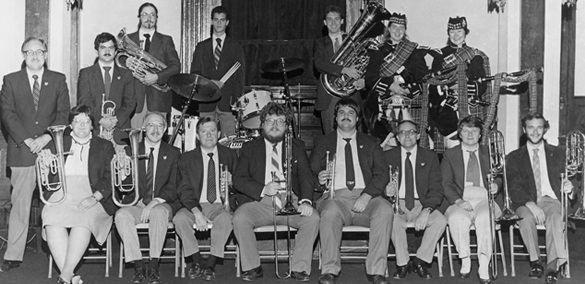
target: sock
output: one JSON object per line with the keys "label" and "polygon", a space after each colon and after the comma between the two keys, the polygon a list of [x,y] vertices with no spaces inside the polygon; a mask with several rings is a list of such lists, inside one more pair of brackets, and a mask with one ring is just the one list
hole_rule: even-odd
{"label": "sock", "polygon": [[460,273],[470,273],[471,267],[471,259],[468,257],[464,257],[466,258],[461,258],[461,262],[462,264],[461,266]]}
{"label": "sock", "polygon": [[192,255],[191,256],[191,257],[193,264],[202,264],[203,260],[202,256],[201,256],[200,252],[197,252]]}
{"label": "sock", "polygon": [[134,261],[134,265],[135,271],[142,270],[144,268],[144,264],[142,260],[136,260],[138,261]]}
{"label": "sock", "polygon": [[154,270],[157,271],[158,271],[159,265],[159,258],[151,258],[149,262],[149,267]]}
{"label": "sock", "polygon": [[419,264],[422,265],[426,265],[426,262],[425,262],[419,258],[417,257],[415,257],[413,261],[413,264],[415,267],[419,265]]}
{"label": "sock", "polygon": [[217,259],[217,257],[213,255],[209,255],[209,257],[207,259],[207,266],[212,267],[210,268],[215,268],[216,263]]}

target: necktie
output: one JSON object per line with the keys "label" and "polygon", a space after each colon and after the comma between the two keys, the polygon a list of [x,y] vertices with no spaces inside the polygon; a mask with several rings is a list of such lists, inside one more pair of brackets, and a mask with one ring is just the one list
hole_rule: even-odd
{"label": "necktie", "polygon": [[340,44],[339,37],[336,37],[334,45],[334,53],[338,51],[340,47]]}
{"label": "necktie", "polygon": [[33,75],[34,82],[33,85],[33,100],[35,108],[36,111],[38,108],[38,104],[40,96],[40,85],[38,81],[38,75]]}
{"label": "necktie", "polygon": [[414,187],[413,168],[412,164],[410,160],[411,152],[406,152],[407,155],[405,161],[405,204],[406,208],[410,211],[414,206]]}
{"label": "necktie", "polygon": [[474,187],[475,186],[480,186],[480,180],[479,163],[477,157],[475,153],[477,151],[469,151],[468,149],[469,154],[469,158],[467,166],[466,179],[467,182],[472,182]]}
{"label": "necktie", "polygon": [[216,38],[217,44],[214,50],[214,59],[215,69],[219,68],[218,67],[219,62],[221,54],[221,38]]}
{"label": "necktie", "polygon": [[[271,163],[273,167],[273,170],[276,174],[280,172],[279,165],[279,157],[277,147],[277,143],[274,143],[271,158]],[[276,205],[278,209],[282,209],[282,202],[280,199],[280,194],[276,194],[278,195],[274,196],[275,200],[274,200]],[[277,175],[274,176],[280,179],[281,178]]]}
{"label": "necktie", "polygon": [[147,188],[147,194],[144,196],[143,201],[144,204],[147,205],[152,201],[154,193],[153,182],[153,177],[154,157],[153,155],[154,147],[150,147],[150,153],[148,157],[148,162],[146,174]]}
{"label": "necktie", "polygon": [[150,38],[150,34],[144,34],[142,35],[146,38],[145,42],[144,49],[145,52],[149,52],[149,50],[151,43]]}
{"label": "necktie", "polygon": [[345,155],[346,177],[346,185],[349,190],[352,190],[355,186],[355,178],[353,162],[353,158],[351,146],[350,144],[351,138],[343,138],[346,142],[345,149]]}
{"label": "necktie", "polygon": [[537,201],[541,199],[542,194],[541,183],[540,169],[540,165],[539,154],[538,156],[539,149],[537,148],[533,150],[532,166],[536,189]]}
{"label": "necktie", "polygon": [[208,153],[209,159],[208,165],[207,182],[207,199],[210,204],[214,203],[217,197],[216,191],[215,164],[213,158],[214,153]]}
{"label": "necktie", "polygon": [[109,72],[109,70],[112,68],[110,67],[103,67],[104,71],[104,76],[105,92],[105,96],[107,100],[109,97],[111,85],[111,76]]}

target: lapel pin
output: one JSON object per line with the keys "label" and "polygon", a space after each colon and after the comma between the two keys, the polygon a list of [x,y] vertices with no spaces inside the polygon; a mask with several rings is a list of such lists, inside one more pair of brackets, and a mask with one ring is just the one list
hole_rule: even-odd
{"label": "lapel pin", "polygon": [[117,80],[120,80],[121,78],[121,76],[117,76]]}
{"label": "lapel pin", "polygon": [[163,155],[163,160],[166,160],[167,158],[166,154],[164,157]]}
{"label": "lapel pin", "polygon": [[360,149],[363,149],[364,146],[362,145],[360,145]]}
{"label": "lapel pin", "polygon": [[44,85],[47,86],[48,86],[48,82],[44,82]]}
{"label": "lapel pin", "polygon": [[421,162],[421,166],[424,167],[425,165],[424,161],[422,164]]}

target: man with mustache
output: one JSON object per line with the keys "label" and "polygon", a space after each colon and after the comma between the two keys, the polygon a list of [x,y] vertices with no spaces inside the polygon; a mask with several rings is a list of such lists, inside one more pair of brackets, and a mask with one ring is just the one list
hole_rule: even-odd
{"label": "man with mustache", "polygon": [[[121,138],[127,138],[127,134],[120,130],[130,128],[130,116],[136,107],[136,103],[134,91],[134,81],[131,71],[118,67],[114,62],[117,49],[117,43],[116,39],[112,34],[104,32],[96,36],[94,43],[94,47],[97,52],[98,58],[97,62],[91,66],[80,70],[78,89],[78,93],[77,105],[88,105],[93,111],[93,115],[95,119],[94,134],[118,144],[122,144]],[[115,103],[114,114],[107,113],[102,113],[102,101],[109,100]],[[100,135],[100,129],[104,129],[104,133],[113,133],[112,136],[104,135]]]}
{"label": "man with mustache", "polygon": [[[320,185],[325,192],[317,202],[317,208],[321,215],[320,230],[320,239],[322,255],[321,275],[318,283],[325,284],[331,284],[335,282],[341,270],[340,246],[343,226],[357,225],[370,228],[368,254],[366,260],[366,272],[368,281],[378,284],[389,283],[385,276],[387,269],[387,256],[393,220],[393,212],[391,204],[383,197],[385,187],[389,179],[388,164],[377,139],[357,131],[356,125],[360,116],[360,106],[350,98],[342,98],[335,106],[335,126],[336,130],[315,140],[314,148],[311,153],[311,169],[313,173],[316,185]],[[327,183],[332,177],[332,173],[327,170],[327,151],[331,159],[335,158],[335,178],[332,182],[336,188],[327,189]],[[333,191],[335,198],[330,198]]]}
{"label": "man with mustache", "polygon": [[[290,131],[293,118],[291,110],[277,103],[270,102],[262,109],[260,117],[262,128],[262,136],[245,144],[241,150],[241,154],[234,175],[234,182],[236,193],[236,199],[239,205],[233,216],[234,232],[239,244],[243,274],[242,280],[251,281],[263,276],[254,229],[263,226],[272,225],[275,217],[277,224],[286,225],[288,221],[291,227],[298,229],[295,240],[295,246],[292,257],[292,278],[298,281],[309,281],[310,277],[313,246],[318,233],[319,223],[319,216],[312,206],[313,194],[313,186],[308,159],[306,155],[304,142],[297,139],[292,139],[292,145],[284,145],[285,132]],[[280,210],[284,204],[283,191],[287,186],[292,188],[293,193],[293,204],[298,207],[300,215],[282,216],[274,216],[273,210]],[[286,184],[279,181],[286,181],[284,174],[288,166],[290,168],[292,184]],[[286,151],[288,147],[292,147],[292,157],[287,157]],[[290,165],[285,164],[290,160]]]}
{"label": "man with mustache", "polygon": [[573,185],[569,180],[562,181],[560,177],[565,171],[565,150],[548,144],[543,138],[549,128],[549,122],[539,113],[531,113],[522,118],[522,129],[528,140],[526,145],[508,154],[506,158],[509,191],[513,209],[522,220],[518,221],[521,236],[529,254],[531,270],[528,278],[541,278],[544,272],[540,260],[540,250],[538,246],[538,237],[536,225],[546,225],[546,247],[547,259],[545,283],[558,283],[558,271],[568,262],[568,253],[564,246],[564,239],[563,235],[564,225],[563,218],[561,214],[561,191],[566,192],[572,199]]}
{"label": "man with mustache", "polygon": [[[179,150],[163,141],[162,138],[167,128],[166,120],[164,114],[154,112],[146,115],[143,128],[146,133],[145,138],[139,145],[138,153],[147,155],[148,159],[141,159],[138,164],[138,174],[139,182],[139,196],[138,201],[135,205],[122,207],[115,213],[115,224],[124,245],[125,263],[134,263],[135,274],[130,282],[134,283],[143,283],[148,278],[150,284],[160,284],[159,264],[160,256],[164,246],[168,224],[176,211],[181,207],[177,199],[177,164],[180,154]],[[142,223],[149,223],[149,267],[148,272],[143,264],[138,235],[135,226]],[[135,197],[133,192],[121,201],[125,203],[131,202]]]}

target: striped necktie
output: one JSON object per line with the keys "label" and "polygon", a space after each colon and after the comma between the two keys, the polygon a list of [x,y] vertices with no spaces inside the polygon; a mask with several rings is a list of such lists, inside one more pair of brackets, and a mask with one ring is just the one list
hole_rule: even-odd
{"label": "striped necktie", "polygon": [[221,54],[221,47],[222,49],[221,42],[221,38],[216,38],[217,44],[214,50],[214,59],[215,69],[219,68],[218,67]]}
{"label": "striped necktie", "polygon": [[541,181],[540,164],[539,153],[538,155],[539,149],[538,148],[534,149],[533,148],[532,166],[535,183],[536,189],[537,201],[541,199],[542,195]]}
{"label": "striped necktie", "polygon": [[111,68],[112,67],[106,66],[102,68],[104,69],[104,75],[105,93],[105,98],[108,99],[109,99],[110,90],[112,81],[111,76],[109,72]]}
{"label": "striped necktie", "polygon": [[34,82],[33,85],[33,103],[34,101],[35,110],[38,110],[38,106],[40,95],[40,85],[38,81],[38,75],[33,75]]}
{"label": "striped necktie", "polygon": [[335,38],[334,49],[334,53],[338,51],[340,47],[340,44],[339,37],[337,37]]}
{"label": "striped necktie", "polygon": [[154,162],[154,157],[153,153],[154,151],[154,147],[150,147],[150,153],[148,157],[148,162],[146,172],[147,192],[145,196],[143,198],[143,202],[146,206],[147,205],[152,201],[154,194],[153,174]]}

